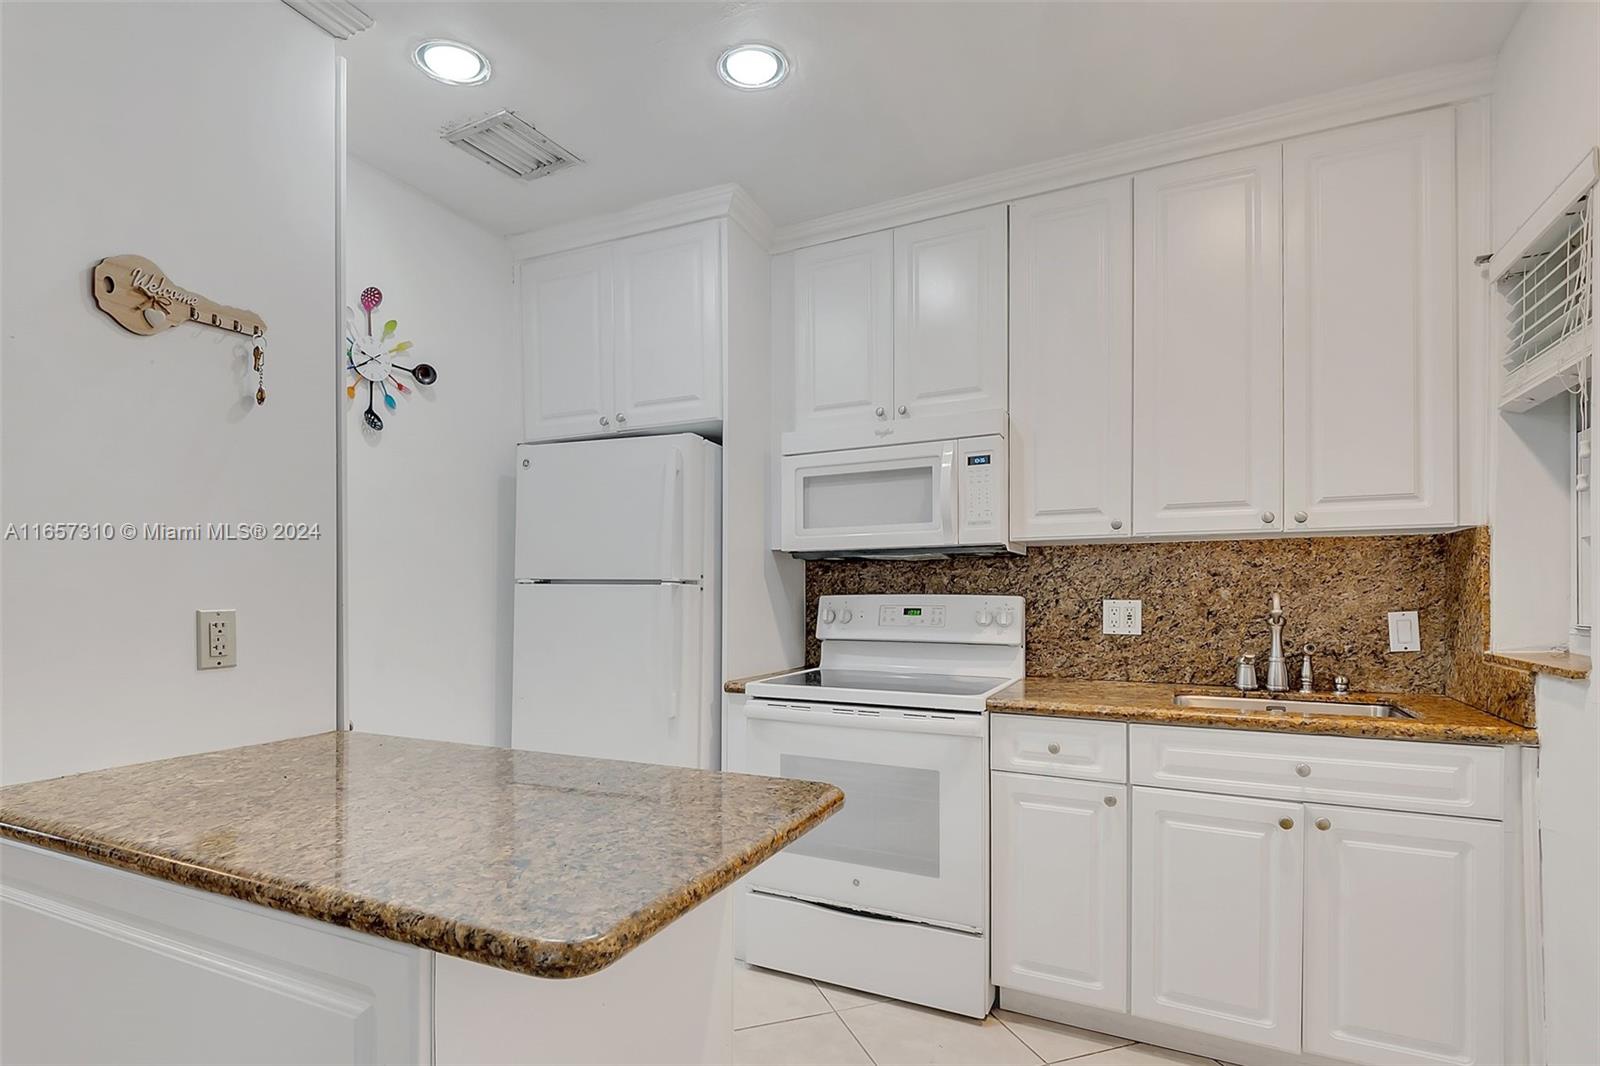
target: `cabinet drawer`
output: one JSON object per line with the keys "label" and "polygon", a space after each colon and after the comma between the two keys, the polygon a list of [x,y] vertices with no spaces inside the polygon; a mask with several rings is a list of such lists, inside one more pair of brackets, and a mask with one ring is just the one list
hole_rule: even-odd
{"label": "cabinet drawer", "polygon": [[1338,737],[1136,725],[1129,727],[1130,773],[1133,784],[1185,790],[1496,819],[1504,817],[1504,751],[1499,748]]}
{"label": "cabinet drawer", "polygon": [[1127,778],[1127,726],[1118,722],[1104,722],[1065,718],[998,714],[991,716],[991,769],[1099,781],[1125,782]]}

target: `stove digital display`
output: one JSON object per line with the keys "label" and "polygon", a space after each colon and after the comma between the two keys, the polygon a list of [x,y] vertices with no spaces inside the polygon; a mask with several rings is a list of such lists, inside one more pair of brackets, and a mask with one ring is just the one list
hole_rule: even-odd
{"label": "stove digital display", "polygon": [[920,617],[922,614],[922,608],[908,607],[903,609],[903,615],[907,617]]}

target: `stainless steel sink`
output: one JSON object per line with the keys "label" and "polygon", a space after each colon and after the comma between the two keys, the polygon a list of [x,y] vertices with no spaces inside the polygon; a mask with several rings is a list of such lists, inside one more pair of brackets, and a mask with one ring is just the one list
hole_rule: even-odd
{"label": "stainless steel sink", "polygon": [[1415,719],[1416,714],[1387,703],[1344,703],[1261,696],[1223,696],[1188,694],[1179,694],[1174,700],[1176,706],[1247,714],[1323,717],[1321,716],[1358,716],[1380,718],[1385,717]]}

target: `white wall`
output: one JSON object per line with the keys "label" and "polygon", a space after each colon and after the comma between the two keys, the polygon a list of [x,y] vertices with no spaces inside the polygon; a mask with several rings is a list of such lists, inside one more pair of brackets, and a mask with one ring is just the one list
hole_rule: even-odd
{"label": "white wall", "polygon": [[[0,628],[6,667],[0,687],[0,780],[11,782],[330,729],[335,715],[335,410],[333,392],[333,42],[282,4],[2,4],[4,160],[0,180],[3,400],[0,464],[4,522],[308,522],[320,524],[321,540],[292,543],[4,543]],[[189,323],[149,338],[128,333],[97,309],[90,294],[91,269],[101,257],[141,253],[168,270],[174,283],[263,315],[269,330],[266,407],[253,407],[254,382],[236,336]],[[238,666],[224,671],[196,671],[194,612],[198,607],[238,610]]]}
{"label": "white wall", "polygon": [[375,320],[397,319],[397,338],[415,342],[409,355],[436,366],[439,382],[424,388],[402,376],[412,393],[397,396],[397,411],[376,406],[386,424],[380,434],[364,427],[365,388],[345,408],[347,560],[346,583],[347,716],[354,729],[481,744],[510,743],[510,658],[514,516],[514,450],[521,431],[521,369],[514,334],[511,258],[506,242],[365,163],[349,162],[345,224],[347,302],[359,312],[360,289],[375,284],[384,296]]}
{"label": "white wall", "polygon": [[[1592,1063],[1600,1046],[1600,927],[1600,833],[1594,824],[1600,803],[1595,766],[1600,764],[1600,685],[1540,677],[1535,695],[1541,744],[1538,790],[1544,935],[1546,1061],[1553,1063]],[[1529,4],[1500,52],[1493,106],[1493,232],[1497,249],[1587,151],[1600,143],[1600,6],[1585,4]],[[1557,403],[1523,416],[1495,420],[1493,638],[1500,647],[1559,641],[1565,628],[1569,433],[1565,405]]]}

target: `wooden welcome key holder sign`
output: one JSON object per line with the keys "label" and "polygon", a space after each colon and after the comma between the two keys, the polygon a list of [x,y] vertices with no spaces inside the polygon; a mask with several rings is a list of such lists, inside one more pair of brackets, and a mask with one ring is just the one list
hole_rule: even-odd
{"label": "wooden welcome key holder sign", "polygon": [[138,255],[120,255],[103,259],[95,268],[93,274],[94,295],[99,308],[126,329],[137,334],[149,336],[188,320],[247,335],[255,340],[251,347],[253,367],[258,379],[255,401],[258,406],[265,403],[264,372],[264,321],[253,312],[217,303],[170,283],[161,269],[152,261]]}
{"label": "wooden welcome key holder sign", "polygon": [[256,337],[262,337],[266,330],[265,322],[254,313],[243,309],[222,305],[172,284],[156,264],[142,256],[120,255],[104,259],[94,269],[93,283],[96,302],[101,309],[129,331],[146,336],[155,334],[183,322],[192,321]]}

